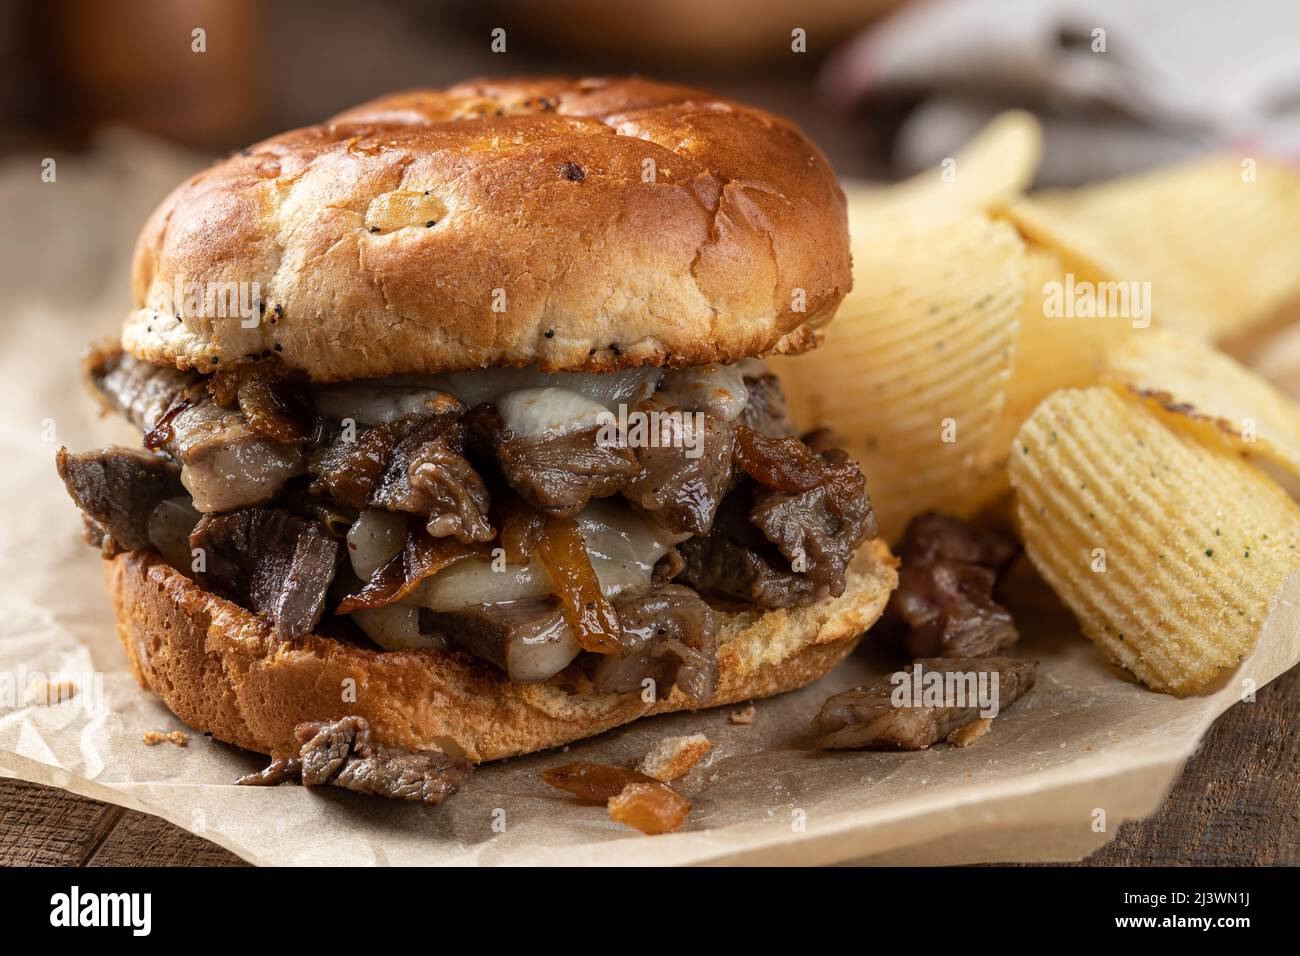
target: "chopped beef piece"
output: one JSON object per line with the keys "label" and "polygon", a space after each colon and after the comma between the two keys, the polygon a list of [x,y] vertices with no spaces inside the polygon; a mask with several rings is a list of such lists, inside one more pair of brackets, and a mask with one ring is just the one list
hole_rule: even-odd
{"label": "chopped beef piece", "polygon": [[152,544],[148,532],[149,520],[154,510],[163,500],[183,494],[177,467],[168,460],[141,450],[113,446],[95,452],[72,454],[62,447],[57,456],[57,470],[73,500],[82,511],[87,540],[101,548],[106,557],[122,551],[149,548]]}
{"label": "chopped beef piece", "polygon": [[408,469],[408,506],[430,516],[426,527],[434,537],[453,536],[464,543],[491,541],[496,534],[486,517],[490,504],[488,491],[482,479],[472,466],[444,435],[419,447],[411,457]]}
{"label": "chopped beef piece", "polygon": [[573,516],[591,500],[615,494],[640,471],[640,467],[632,450],[624,445],[601,444],[599,427],[539,438],[515,437],[503,424],[494,405],[479,405],[468,414],[467,420],[494,455],[506,480],[513,489],[537,508],[551,515]]}
{"label": "chopped beef piece", "polygon": [[250,427],[270,439],[291,444],[308,444],[317,437],[319,425],[304,384],[287,381],[288,371],[276,361],[262,361],[219,371],[207,379],[207,388],[214,401],[227,408],[237,408],[243,413]]}
{"label": "chopped beef piece", "polygon": [[[901,685],[894,675],[888,675],[871,684],[837,694],[826,701],[814,722],[818,749],[924,749],[974,721],[992,715],[980,712],[990,704],[997,710],[1005,709],[1032,687],[1037,666],[1035,661],[1009,658],[983,657],[970,659],[930,658],[916,660],[912,670],[900,672],[907,677]],[[895,706],[893,694],[905,692],[904,706]],[[985,675],[982,693],[979,681]]]}
{"label": "chopped beef piece", "polygon": [[651,403],[642,403],[637,410],[672,415],[670,422],[681,434],[666,436],[671,440],[637,447],[635,453],[640,471],[623,488],[624,495],[649,513],[658,524],[675,533],[703,534],[710,528],[720,503],[731,485],[733,440],[731,427],[724,420],[702,413],[666,412]]}
{"label": "chopped beef piece", "polygon": [[748,401],[737,422],[768,437],[774,438],[794,435],[797,431],[790,417],[786,400],[776,375],[767,372],[757,375],[745,375],[744,381],[748,391]]}
{"label": "chopped beef piece", "polygon": [[827,588],[806,577],[779,566],[782,560],[778,552],[770,555],[745,544],[716,527],[707,535],[690,539],[677,546],[685,566],[679,578],[701,592],[732,598],[768,609],[796,607],[814,604],[827,594]]}
{"label": "chopped beef piece", "polygon": [[717,621],[712,609],[691,589],[676,584],[645,591],[621,594],[613,601],[622,631],[621,644],[628,649],[619,654],[585,655],[584,662],[596,691],[603,693],[633,693],[642,691],[642,680],[653,679],[657,699],[666,699],[675,685],[695,704],[705,705],[716,689],[719,668],[716,643]]}
{"label": "chopped beef piece", "polygon": [[879,626],[885,635],[903,635],[908,652],[915,657],[972,657],[995,654],[1018,641],[1018,633],[1010,613],[992,598],[997,579],[1016,553],[1015,543],[999,534],[977,531],[961,521],[931,512],[913,519],[906,529],[900,550],[899,587],[892,594]]}
{"label": "chopped beef piece", "polygon": [[243,412],[222,407],[209,396],[201,378],[195,374],[141,362],[121,351],[95,354],[87,368],[100,397],[146,433],[146,448],[164,451],[182,465],[181,480],[193,497],[196,509],[205,512],[219,512],[271,501],[290,479],[304,472],[304,455],[299,447],[269,438],[252,428]]}
{"label": "chopped beef piece", "polygon": [[828,586],[791,570],[785,559],[748,521],[747,513],[753,491],[752,483],[746,483],[725,498],[710,533],[678,543],[677,548],[684,565],[679,578],[700,592],[732,598],[770,609],[803,606],[814,603],[828,594]]}
{"label": "chopped beef piece", "polygon": [[312,455],[308,468],[314,479],[312,489],[354,509],[371,507],[426,516],[428,532],[435,537],[454,537],[463,542],[490,541],[495,534],[486,516],[491,501],[485,483],[463,455],[463,428],[452,415],[442,416],[413,416],[368,428],[355,437],[344,431]]}
{"label": "chopped beef piece", "polygon": [[202,584],[271,618],[277,638],[290,639],[310,633],[320,620],[328,588],[334,576],[340,551],[339,542],[328,536],[318,524],[299,518],[281,509],[247,508],[226,515],[206,515],[195,528],[190,539],[191,548],[203,548],[203,570],[198,573]]}
{"label": "chopped beef piece", "polygon": [[466,761],[437,750],[413,750],[374,743],[367,720],[357,716],[348,716],[335,721],[298,724],[294,734],[301,746],[296,758],[274,753],[270,766],[260,773],[247,775],[236,782],[242,785],[271,785],[297,778],[308,787],[330,785],[361,793],[435,805],[455,793],[469,772]]}
{"label": "chopped beef piece", "polygon": [[844,591],[846,570],[858,547],[877,532],[862,473],[845,451],[834,447],[822,456],[831,466],[844,468],[843,480],[825,482],[807,491],[790,493],[759,490],[749,520],[778,548],[794,569],[816,583],[826,585],[831,596],[840,596]]}
{"label": "chopped beef piece", "polygon": [[430,629],[443,635],[449,644],[465,649],[504,670],[511,679],[523,682],[543,682],[566,668],[582,648],[567,625],[558,602],[553,598],[519,600],[474,606],[451,612],[430,612],[426,617]]}
{"label": "chopped beef piece", "polygon": [[396,442],[396,432],[389,427],[378,426],[365,429],[355,436],[344,430],[316,449],[309,458],[307,471],[314,478],[310,488],[314,494],[331,497],[346,507],[359,511],[368,506],[371,493],[375,484],[383,474]]}

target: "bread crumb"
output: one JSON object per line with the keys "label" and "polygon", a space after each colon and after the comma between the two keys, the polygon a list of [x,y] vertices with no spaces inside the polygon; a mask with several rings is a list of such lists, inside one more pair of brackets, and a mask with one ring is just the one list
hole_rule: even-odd
{"label": "bread crumb", "polygon": [[991,726],[992,718],[979,718],[973,722],[957,728],[950,733],[946,739],[948,743],[964,748],[987,733]]}
{"label": "bread crumb", "polygon": [[711,748],[710,743],[702,732],[691,735],[665,738],[649,751],[636,767],[637,771],[651,777],[664,782],[674,780],[686,774]]}
{"label": "bread crumb", "polygon": [[188,747],[188,735],[181,731],[175,731],[168,733],[153,731],[148,731],[143,734],[143,743],[149,746],[154,746],[163,742],[169,742],[178,747]]}
{"label": "bread crumb", "polygon": [[751,704],[743,709],[731,713],[728,718],[730,722],[735,725],[749,725],[753,722],[756,712],[755,706]]}
{"label": "bread crumb", "polygon": [[50,706],[70,700],[79,693],[79,687],[74,681],[66,679],[52,680],[43,676],[38,678],[34,678],[27,688],[26,701],[27,705],[37,705]]}

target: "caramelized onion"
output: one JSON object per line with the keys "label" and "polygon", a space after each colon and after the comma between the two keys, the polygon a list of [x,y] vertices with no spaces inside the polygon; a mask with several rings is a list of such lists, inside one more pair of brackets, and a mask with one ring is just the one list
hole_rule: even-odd
{"label": "caramelized onion", "polygon": [[593,567],[577,522],[573,518],[547,517],[545,528],[538,544],[539,556],[551,579],[567,623],[585,650],[605,654],[620,652],[620,627],[617,616],[603,594],[601,584]]}
{"label": "caramelized onion", "polygon": [[588,762],[580,761],[541,772],[538,776],[549,785],[561,789],[586,802],[606,804],[609,816],[615,821],[649,834],[669,832],[681,826],[691,809],[691,803],[675,789],[667,784],[634,770]]}
{"label": "caramelized onion", "polygon": [[499,542],[504,551],[507,564],[527,564],[545,529],[545,517],[523,498],[516,495],[511,497],[504,506],[498,525],[500,529]]}
{"label": "caramelized onion", "polygon": [[755,430],[744,426],[736,426],[735,460],[743,470],[762,485],[781,492],[794,493],[807,491],[826,481],[827,464],[818,457],[796,436],[770,438]]}
{"label": "caramelized onion", "polygon": [[541,772],[539,776],[546,783],[587,802],[604,803],[621,793],[626,786],[635,783],[657,783],[654,779],[635,770],[583,761],[579,761]]}
{"label": "caramelized onion", "polygon": [[487,556],[486,546],[479,544],[465,544],[454,538],[434,538],[419,524],[411,521],[403,550],[380,569],[360,591],[344,599],[337,610],[337,614],[347,614],[359,609],[367,609],[387,606],[404,598],[414,591],[424,579],[466,558]]}
{"label": "caramelized onion", "polygon": [[674,831],[685,821],[691,809],[691,803],[673,788],[661,782],[653,781],[649,783],[631,783],[608,802],[608,813],[611,819],[650,835]]}

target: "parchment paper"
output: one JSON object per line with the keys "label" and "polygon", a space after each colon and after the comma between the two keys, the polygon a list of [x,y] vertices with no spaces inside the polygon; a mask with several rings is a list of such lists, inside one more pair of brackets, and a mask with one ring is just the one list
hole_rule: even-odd
{"label": "parchment paper", "polygon": [[[1026,635],[1019,651],[1041,660],[1037,687],[996,719],[990,733],[966,749],[943,746],[915,754],[813,753],[808,723],[827,695],[885,672],[896,663],[866,648],[811,688],[757,703],[752,725],[731,724],[733,708],[652,718],[568,748],[481,767],[453,799],[437,809],[301,787],[238,788],[231,781],[265,761],[191,732],[188,747],[143,745],[144,732],[186,729],[160,702],[133,683],[116,639],[97,554],[80,540],[80,519],[54,473],[53,456],[61,443],[76,449],[139,440],[122,422],[97,417],[77,378],[77,356],[90,338],[113,333],[127,306],[126,263],[132,237],[150,208],[195,162],[150,143],[112,136],[90,160],[61,164],[57,184],[39,182],[39,158],[11,161],[0,174],[0,200],[13,214],[2,270],[8,307],[0,324],[0,381],[4,388],[0,440],[0,683],[0,773],[59,787],[161,816],[260,864],[540,864],[831,863],[849,861],[916,863],[1077,859],[1109,840],[1122,819],[1149,814],[1216,715],[1300,660],[1300,574],[1292,575],[1254,654],[1210,693],[1183,700],[1148,692],[1108,666],[1023,564],[1015,569],[1021,595],[1014,610]],[[684,831],[650,839],[611,822],[602,808],[578,804],[539,781],[537,771],[575,759],[633,762],[664,736],[698,731],[711,739],[713,751],[679,784],[695,805]],[[62,703],[28,702],[29,686],[45,687],[38,674],[69,677],[78,695]]]}

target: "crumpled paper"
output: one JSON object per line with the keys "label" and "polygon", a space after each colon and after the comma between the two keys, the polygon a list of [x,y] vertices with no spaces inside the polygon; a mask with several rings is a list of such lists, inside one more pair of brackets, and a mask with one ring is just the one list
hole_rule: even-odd
{"label": "crumpled paper", "polygon": [[[1036,688],[994,720],[991,731],[966,749],[944,746],[918,753],[816,753],[809,722],[828,695],[884,673],[899,663],[868,647],[810,688],[759,702],[751,725],[732,723],[735,707],[650,718],[569,747],[480,767],[454,798],[434,809],[329,789],[235,787],[232,781],[266,761],[190,731],[188,747],[143,744],[145,732],[188,729],[130,676],[114,630],[97,553],[80,540],[80,519],[55,474],[53,457],[60,444],[79,449],[140,440],[123,422],[98,417],[78,378],[77,356],[90,339],[112,333],[126,308],[125,252],[103,244],[128,242],[150,207],[194,162],[129,137],[111,140],[95,158],[59,172],[73,181],[41,184],[35,159],[0,170],[0,197],[20,203],[28,215],[27,239],[40,251],[5,256],[2,276],[10,308],[0,325],[0,368],[5,414],[0,420],[0,494],[8,505],[0,530],[0,772],[162,816],[258,864],[818,864],[857,861],[918,864],[1077,859],[1109,840],[1123,819],[1149,814],[1216,716],[1300,660],[1300,573],[1289,579],[1253,655],[1211,692],[1184,700],[1148,692],[1109,666],[1023,564],[1016,569],[1017,619],[1026,635],[1017,652],[1041,661]],[[704,732],[714,748],[678,785],[695,806],[682,832],[648,838],[612,822],[602,808],[579,803],[538,780],[538,771],[577,759],[629,764],[665,736]],[[76,685],[76,695],[60,703],[49,682]]]}

